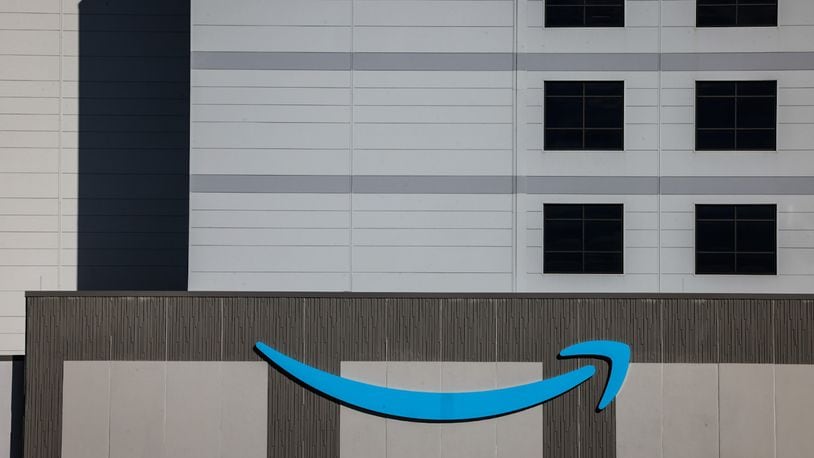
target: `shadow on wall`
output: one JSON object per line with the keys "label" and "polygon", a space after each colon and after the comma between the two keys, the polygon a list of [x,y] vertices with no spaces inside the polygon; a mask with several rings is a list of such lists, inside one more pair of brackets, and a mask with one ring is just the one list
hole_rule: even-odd
{"label": "shadow on wall", "polygon": [[78,226],[77,289],[82,290],[187,290],[188,218],[190,0],[82,0],[79,5],[78,182]]}

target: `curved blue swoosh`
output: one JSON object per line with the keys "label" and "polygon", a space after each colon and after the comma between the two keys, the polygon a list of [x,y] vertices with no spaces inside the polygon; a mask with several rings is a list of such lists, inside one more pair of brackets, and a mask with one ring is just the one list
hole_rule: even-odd
{"label": "curved blue swoosh", "polygon": [[[483,391],[461,392],[426,392],[389,388],[348,379],[325,372],[295,360],[261,342],[256,342],[256,348],[261,354],[283,371],[301,383],[318,392],[351,407],[372,413],[409,420],[443,422],[467,421],[504,415],[529,408],[564,394],[582,383],[595,374],[596,370],[591,364],[555,377],[522,385]],[[622,343],[610,341],[591,341],[574,345],[563,350],[561,356],[570,357],[583,355],[607,358],[611,363],[611,375],[608,380],[614,379],[613,387],[609,382],[600,404],[600,410],[607,395],[611,401],[624,380],[628,361],[615,359],[627,352],[629,361],[629,347]],[[621,380],[617,374],[622,371]]]}

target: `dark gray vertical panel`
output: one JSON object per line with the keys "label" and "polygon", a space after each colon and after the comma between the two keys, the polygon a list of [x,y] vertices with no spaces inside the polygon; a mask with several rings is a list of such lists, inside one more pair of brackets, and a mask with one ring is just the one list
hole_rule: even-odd
{"label": "dark gray vertical panel", "polygon": [[159,297],[113,297],[108,300],[111,316],[111,360],[164,360],[167,354],[166,335],[166,306],[167,298]]}
{"label": "dark gray vertical panel", "polygon": [[[574,360],[557,360],[556,356],[561,349],[578,341],[578,308],[581,301],[577,299],[533,299],[531,307],[539,307],[543,315],[543,322],[547,324],[543,341],[543,373],[546,378],[561,374],[577,367],[578,362]],[[577,457],[579,452],[579,399],[577,391],[572,391],[543,405],[543,455],[547,457]]]}
{"label": "dark gray vertical panel", "polygon": [[775,351],[775,364],[814,364],[814,300],[807,299],[799,300],[777,299],[774,303]]}
{"label": "dark gray vertical panel", "polygon": [[385,299],[387,306],[387,359],[393,361],[439,361],[441,357],[440,348],[440,313],[439,300],[432,298],[408,298],[399,297],[395,298]]}
{"label": "dark gray vertical panel", "polygon": [[59,457],[61,452],[62,362],[64,358],[63,331],[68,331],[62,326],[58,312],[61,304],[66,298],[40,297],[31,297],[27,299],[26,316],[26,347],[27,351],[25,385],[25,411],[24,453],[26,457]]}
{"label": "dark gray vertical panel", "polygon": [[[371,298],[343,298],[309,298],[305,300],[305,318],[304,359],[307,363],[336,374],[340,371],[341,360],[382,361],[386,356],[386,304],[384,300]],[[338,404],[307,391],[304,395],[304,455],[310,457],[336,457],[339,449]]]}
{"label": "dark gray vertical panel", "polygon": [[222,299],[214,297],[168,297],[167,302],[167,359],[171,361],[214,361],[221,360],[221,303]]}
{"label": "dark gray vertical panel", "polygon": [[656,362],[660,361],[661,345],[661,329],[660,318],[661,308],[657,301],[649,299],[636,299],[626,298],[614,299],[597,298],[585,300],[579,317],[580,331],[580,340],[607,339],[616,340],[627,343],[632,349],[632,360],[638,362]]}
{"label": "dark gray vertical panel", "polygon": [[663,324],[664,328],[663,345],[664,363],[719,363],[717,322],[719,301],[709,299],[663,299]]}
{"label": "dark gray vertical panel", "polygon": [[720,361],[730,363],[774,363],[774,348],[772,322],[772,301],[761,299],[730,299],[718,301]]}
{"label": "dark gray vertical panel", "polygon": [[548,330],[548,323],[545,322],[542,308],[531,299],[523,298],[517,298],[504,301],[498,305],[496,312],[497,328],[497,361],[540,362],[553,355],[543,355],[543,341]]}
{"label": "dark gray vertical panel", "polygon": [[495,334],[495,306],[503,300],[497,299],[481,299],[454,298],[441,300],[441,361],[471,361],[494,362],[496,357],[495,346],[496,339]]}
{"label": "dark gray vertical panel", "polygon": [[88,297],[84,298],[65,298],[59,308],[60,324],[69,331],[62,334],[64,348],[64,360],[110,360],[110,327],[111,311],[109,305],[110,298],[104,297]]}

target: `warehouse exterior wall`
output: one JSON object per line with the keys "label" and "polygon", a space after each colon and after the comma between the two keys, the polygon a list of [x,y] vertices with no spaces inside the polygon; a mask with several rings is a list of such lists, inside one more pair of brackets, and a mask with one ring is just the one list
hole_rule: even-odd
{"label": "warehouse exterior wall", "polygon": [[[544,28],[544,1],[393,1],[265,2],[244,0],[226,7],[214,1],[200,0],[192,4],[192,119],[189,289],[194,290],[472,291],[533,292],[731,292],[798,293],[807,291],[813,274],[812,180],[814,140],[810,135],[814,69],[809,36],[814,32],[814,11],[805,0],[780,1],[778,28],[695,28],[695,2],[682,0],[639,0],[626,2],[625,28]],[[778,210],[778,274],[774,276],[700,276],[694,274],[693,205],[697,203],[774,203]],[[778,142],[776,152],[703,152],[694,150],[694,84],[695,80],[778,80]],[[624,275],[542,275],[542,208],[544,203],[624,203]],[[546,151],[543,147],[543,82],[554,80],[623,80],[625,85],[625,147],[623,151]]]}
{"label": "warehouse exterior wall", "polygon": [[[809,456],[814,448],[810,435],[811,385],[814,376],[814,305],[810,296],[760,296],[534,295],[248,294],[106,295],[46,292],[29,295],[26,378],[25,457],[112,456],[150,446],[150,456],[232,456],[240,443],[241,456],[355,457],[360,456],[507,456],[506,427],[528,432],[515,445],[556,457],[664,457],[677,456],[744,457],[749,452],[769,450],[763,457]],[[258,340],[319,369],[373,383],[424,390],[497,387],[551,377],[589,363],[585,360],[557,360],[556,355],[567,345],[591,339],[614,339],[631,346],[633,364],[620,396],[607,410],[597,413],[594,408],[605,383],[607,367],[596,363],[599,374],[572,392],[536,408],[500,419],[458,424],[422,425],[348,411],[294,382],[266,364],[252,348]],[[381,449],[384,428],[390,445]],[[228,416],[239,405],[244,414]]]}

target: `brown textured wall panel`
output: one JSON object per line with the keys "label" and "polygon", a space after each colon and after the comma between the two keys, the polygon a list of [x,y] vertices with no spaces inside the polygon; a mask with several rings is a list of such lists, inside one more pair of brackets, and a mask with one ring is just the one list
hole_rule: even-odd
{"label": "brown textured wall panel", "polygon": [[718,350],[718,310],[720,302],[703,299],[668,299],[663,302],[663,362],[670,363],[719,363]]}
{"label": "brown textured wall panel", "polygon": [[390,298],[385,300],[387,305],[386,335],[387,339],[387,359],[393,361],[439,361],[441,357],[440,342],[440,332],[441,316],[437,301],[418,298]]}
{"label": "brown textured wall panel", "polygon": [[221,360],[221,345],[222,341],[221,324],[221,304],[224,299],[218,298],[194,297],[189,298],[179,297],[170,297],[167,301],[167,359],[173,361],[210,361]]}
{"label": "brown textured wall panel", "polygon": [[759,300],[746,302],[737,300],[723,300],[716,307],[718,311],[718,326],[720,361],[736,361],[740,363],[774,363],[773,318],[773,303],[768,300]]}
{"label": "brown textured wall panel", "polygon": [[775,359],[776,364],[814,364],[814,300],[795,300],[779,299],[774,301]]}
{"label": "brown textured wall panel", "polygon": [[469,361],[492,362],[496,361],[495,341],[495,309],[500,299],[476,299],[457,298],[443,300],[440,305],[441,309],[441,361]]}
{"label": "brown textured wall panel", "polygon": [[161,360],[166,358],[167,347],[166,342],[166,306],[167,298],[155,297],[118,297],[110,299],[111,353],[111,360]]}
{"label": "brown textured wall panel", "polygon": [[[28,297],[26,386],[25,453],[27,457],[58,457],[61,445],[62,363],[66,360],[258,360],[252,346],[258,339],[322,369],[338,373],[340,361],[440,361],[542,361],[545,378],[557,375],[589,362],[582,359],[557,360],[556,355],[566,346],[587,339],[618,339],[631,344],[635,362],[734,363],[766,362],[814,364],[814,300],[779,298],[695,298],[691,297],[615,298],[591,297],[450,297],[298,296],[284,297],[220,296],[63,296],[55,297]],[[338,453],[338,405],[307,390],[269,366],[268,456],[336,457]],[[581,387],[543,406],[543,443],[545,456],[586,458],[615,456],[614,404],[601,414],[594,412],[607,375],[607,366],[594,360],[599,373]]]}

